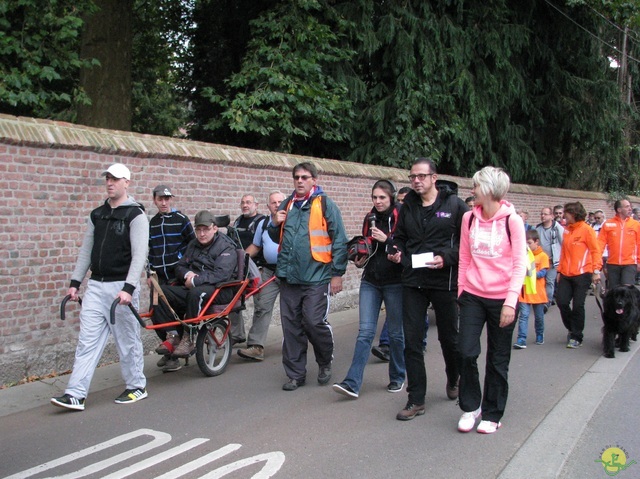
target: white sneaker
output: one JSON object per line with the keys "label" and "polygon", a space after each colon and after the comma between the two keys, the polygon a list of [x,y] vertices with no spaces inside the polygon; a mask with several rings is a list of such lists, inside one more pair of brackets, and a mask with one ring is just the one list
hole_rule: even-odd
{"label": "white sneaker", "polygon": [[461,417],[458,423],[458,430],[461,432],[468,432],[472,430],[475,424],[476,419],[481,415],[481,408],[478,408],[477,410],[469,412],[464,412]]}
{"label": "white sneaker", "polygon": [[479,423],[478,429],[477,427],[477,432],[483,434],[490,434],[495,433],[497,429],[501,427],[501,423],[499,422],[494,422],[483,420]]}

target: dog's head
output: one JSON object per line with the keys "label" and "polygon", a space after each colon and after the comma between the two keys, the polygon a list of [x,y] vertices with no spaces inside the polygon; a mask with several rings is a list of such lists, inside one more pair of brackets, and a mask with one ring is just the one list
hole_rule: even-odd
{"label": "dog's head", "polygon": [[604,309],[610,313],[610,314],[623,315],[628,312],[629,308],[633,305],[634,299],[632,288],[635,289],[634,287],[626,286],[619,286],[612,289],[607,292],[604,299]]}

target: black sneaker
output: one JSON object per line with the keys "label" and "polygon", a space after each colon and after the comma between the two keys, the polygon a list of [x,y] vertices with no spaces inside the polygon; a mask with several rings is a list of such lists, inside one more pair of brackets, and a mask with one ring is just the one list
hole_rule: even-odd
{"label": "black sneaker", "polygon": [[337,383],[332,386],[333,390],[338,393],[351,398],[356,399],[359,397],[359,394],[355,392],[352,388],[345,383],[341,383]]}
{"label": "black sneaker", "polygon": [[55,406],[61,407],[73,410],[80,410],[80,411],[85,409],[85,398],[76,398],[68,394],[65,394],[59,397],[55,397],[51,398],[50,402]]}
{"label": "black sneaker", "polygon": [[282,389],[286,391],[293,391],[297,389],[299,387],[301,387],[305,385],[305,380],[303,379],[299,380],[293,379],[289,379],[288,382],[283,385]]}
{"label": "black sneaker", "polygon": [[139,388],[137,389],[127,389],[119,396],[115,399],[115,403],[120,404],[130,404],[146,398],[149,396],[145,388]]}
{"label": "black sneaker", "polygon": [[174,372],[179,370],[183,367],[182,366],[180,362],[180,359],[176,358],[170,358],[166,361],[165,365],[162,370],[164,372]]}
{"label": "black sneaker", "polygon": [[330,380],[332,375],[331,366],[332,365],[327,365],[329,366],[320,367],[318,375],[317,380],[320,385],[324,385],[328,383]]}
{"label": "black sneaker", "polygon": [[399,382],[401,383],[395,382],[390,382],[387,387],[387,391],[393,393],[400,392],[402,391],[404,386],[404,382]]}
{"label": "black sneaker", "polygon": [[389,362],[390,360],[389,347],[388,345],[378,345],[380,346],[376,346],[372,347],[371,352],[373,355],[379,359],[384,362]]}

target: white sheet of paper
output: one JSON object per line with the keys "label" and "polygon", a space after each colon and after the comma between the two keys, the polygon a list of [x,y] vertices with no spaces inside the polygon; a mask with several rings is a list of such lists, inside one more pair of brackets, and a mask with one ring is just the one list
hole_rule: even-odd
{"label": "white sheet of paper", "polygon": [[417,268],[422,268],[427,267],[426,262],[432,262],[434,259],[434,254],[431,252],[427,252],[429,253],[415,254],[412,255],[412,268],[416,269]]}

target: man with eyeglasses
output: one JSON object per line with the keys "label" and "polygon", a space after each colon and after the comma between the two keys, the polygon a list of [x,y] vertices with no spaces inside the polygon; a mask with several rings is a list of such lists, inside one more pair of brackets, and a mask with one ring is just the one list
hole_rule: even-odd
{"label": "man with eyeglasses", "polygon": [[557,267],[560,261],[560,252],[561,252],[564,229],[557,220],[551,208],[546,207],[541,209],[541,221],[536,227],[540,240],[540,245],[549,258],[549,268],[547,268],[545,279],[546,290],[548,301],[544,312],[554,303],[554,297],[557,273]]}
{"label": "man with eyeglasses", "polygon": [[331,326],[328,322],[329,298],[342,290],[342,278],[347,268],[347,238],[340,211],[335,203],[329,198],[318,184],[318,173],[314,164],[304,161],[293,168],[294,191],[280,206],[272,220],[273,225],[268,228],[271,238],[280,245],[276,268],[276,276],[280,281],[280,305],[283,334],[282,361],[288,380],[283,386],[284,391],[293,391],[305,384],[308,342],[312,343],[319,370],[317,380],[320,385],[326,385],[331,378],[331,368],[334,344]]}
{"label": "man with eyeglasses", "polygon": [[[184,254],[176,266],[175,271],[178,284],[161,286],[163,292],[172,308],[179,317],[188,319],[197,317],[202,308],[216,289],[218,284],[235,279],[237,272],[237,261],[236,246],[233,240],[224,234],[219,234],[215,216],[206,209],[197,213],[194,220],[196,239],[190,242]],[[169,345],[166,353],[174,358],[189,357],[194,348],[191,328],[186,328],[177,347]],[[158,305],[154,311],[154,324],[162,324],[174,321],[174,316],[163,301],[159,301]],[[222,288],[214,300],[214,304],[228,304],[235,294],[234,288]],[[177,334],[177,330],[169,329],[166,335]]]}
{"label": "man with eyeglasses", "polygon": [[[242,214],[236,218],[233,224],[233,230],[241,248],[246,250],[252,243],[257,227],[258,223],[266,217],[262,214],[258,213],[258,203],[253,194],[246,194],[242,196],[240,204]],[[242,311],[236,311],[229,314],[229,318],[231,325],[230,333],[232,344],[244,343],[246,340],[245,326]],[[257,266],[262,266],[264,263],[264,258],[261,251],[258,251],[256,255],[253,259]]]}
{"label": "man with eyeglasses", "polygon": [[564,206],[562,205],[555,205],[553,209],[553,215],[555,220],[562,226],[566,226],[566,222],[564,218]]}
{"label": "man with eyeglasses", "polygon": [[448,399],[455,400],[458,396],[459,369],[458,364],[458,310],[456,301],[459,246],[462,216],[469,209],[450,186],[458,186],[449,182],[438,181],[435,163],[428,158],[418,158],[411,168],[409,177],[412,189],[406,196],[399,217],[394,239],[398,252],[387,257],[391,261],[403,264],[403,326],[405,338],[405,357],[408,399],[406,406],[396,416],[397,420],[407,421],[425,413],[425,402],[427,386],[427,378],[422,344],[425,332],[425,318],[429,304],[433,305],[440,344],[444,359],[447,378],[446,391]]}

